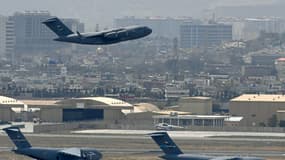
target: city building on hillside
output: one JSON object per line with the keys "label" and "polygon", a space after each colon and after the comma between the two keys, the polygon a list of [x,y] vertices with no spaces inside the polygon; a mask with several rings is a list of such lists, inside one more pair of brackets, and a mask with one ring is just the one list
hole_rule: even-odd
{"label": "city building on hillside", "polygon": [[142,18],[128,17],[124,17],[122,18],[115,19],[115,26],[118,27],[124,27],[132,25],[145,25],[149,27],[153,30],[152,35],[153,36],[164,37],[171,38],[175,38],[179,37],[179,26],[185,22],[189,22],[196,21],[191,18],[172,18],[152,17]]}
{"label": "city building on hillside", "polygon": [[181,48],[190,48],[205,47],[209,47],[219,45],[224,42],[231,41],[232,41],[232,25],[218,24],[201,24],[189,23],[185,23],[180,26],[180,40]]}
{"label": "city building on hillside", "polygon": [[[23,13],[21,12],[16,12],[14,15],[9,17],[9,20],[13,22],[13,30],[15,38],[15,43],[14,48],[15,54],[15,58],[18,58],[24,55],[29,55],[35,53],[37,54],[42,53],[48,53],[52,50],[55,51],[59,49],[67,47],[71,45],[66,44],[58,43],[52,40],[57,36],[49,30],[46,26],[42,24],[43,21],[48,19],[52,17],[49,12],[45,11],[27,11]],[[70,28],[75,31],[84,32],[84,24],[79,22],[79,20],[75,19],[63,19],[63,22]]]}
{"label": "city building on hillside", "polygon": [[5,17],[0,15],[0,58],[2,58],[4,56],[6,47],[6,27],[7,17]]}
{"label": "city building on hillside", "polygon": [[276,60],[275,61],[275,68],[277,72],[278,79],[282,82],[285,82],[285,58],[280,58]]}

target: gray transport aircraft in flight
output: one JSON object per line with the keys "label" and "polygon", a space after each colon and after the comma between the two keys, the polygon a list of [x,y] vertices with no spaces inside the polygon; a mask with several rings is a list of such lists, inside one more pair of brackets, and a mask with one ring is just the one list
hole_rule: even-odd
{"label": "gray transport aircraft in flight", "polygon": [[164,153],[165,154],[159,157],[166,160],[265,160],[262,158],[252,157],[248,157],[232,156],[234,157],[228,156],[223,156],[219,157],[207,156],[196,154],[184,154],[169,136],[167,132],[154,132],[156,133],[151,133],[150,135],[155,142],[157,143],[160,148]]}
{"label": "gray transport aircraft in flight", "polygon": [[59,37],[53,40],[57,41],[82,44],[93,45],[105,45],[117,43],[130,40],[138,39],[146,36],[152,33],[152,29],[146,26],[131,26],[120,28],[108,30],[100,31],[101,32],[80,33],[78,31],[75,33],[70,30],[61,20],[56,17],[55,17],[42,22],[44,24],[54,32],[54,33]]}
{"label": "gray transport aircraft in flight", "polygon": [[96,150],[95,149],[81,148],[70,148],[62,149],[50,148],[36,147],[32,147],[31,145],[23,135],[18,127],[11,127],[7,128],[2,129],[5,131],[16,146],[17,148],[13,150],[15,153],[23,155],[39,160],[99,160],[102,158],[102,154]]}

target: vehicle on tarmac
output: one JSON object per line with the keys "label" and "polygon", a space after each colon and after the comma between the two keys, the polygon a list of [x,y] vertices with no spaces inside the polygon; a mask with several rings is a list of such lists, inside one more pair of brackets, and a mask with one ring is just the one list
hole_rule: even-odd
{"label": "vehicle on tarmac", "polygon": [[155,125],[155,129],[158,130],[166,130],[166,131],[178,129],[183,129],[184,127],[179,126],[175,125],[171,125],[166,123],[159,123]]}

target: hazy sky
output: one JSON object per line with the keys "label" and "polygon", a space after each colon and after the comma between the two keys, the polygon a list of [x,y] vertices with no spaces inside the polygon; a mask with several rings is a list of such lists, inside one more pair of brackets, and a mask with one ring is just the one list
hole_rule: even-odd
{"label": "hazy sky", "polygon": [[12,15],[14,12],[19,11],[21,12],[29,10],[48,10],[54,16],[70,18],[78,18],[82,21],[86,23],[87,26],[95,26],[96,22],[102,25],[112,25],[113,19],[125,16],[135,16],[139,17],[152,16],[180,16],[203,17],[203,11],[208,9],[212,9],[218,6],[227,6],[250,5],[258,5],[271,4],[281,2],[284,0],[0,0],[0,15]]}

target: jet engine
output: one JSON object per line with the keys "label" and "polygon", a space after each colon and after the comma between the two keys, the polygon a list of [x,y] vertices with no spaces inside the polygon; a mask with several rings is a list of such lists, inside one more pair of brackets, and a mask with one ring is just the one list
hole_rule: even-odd
{"label": "jet engine", "polygon": [[117,39],[119,36],[120,35],[116,32],[109,32],[111,33],[106,33],[104,36],[105,38],[110,39]]}
{"label": "jet engine", "polygon": [[100,160],[102,158],[102,154],[99,152],[95,150],[89,150],[81,149],[81,157],[85,160]]}

